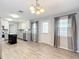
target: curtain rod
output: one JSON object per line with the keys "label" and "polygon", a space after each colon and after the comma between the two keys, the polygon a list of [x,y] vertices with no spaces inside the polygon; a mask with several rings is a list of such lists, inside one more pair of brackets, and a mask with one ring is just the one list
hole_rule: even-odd
{"label": "curtain rod", "polygon": [[67,16],[76,14],[78,13],[71,13],[73,14],[69,14],[60,16],[54,17],[55,18]]}

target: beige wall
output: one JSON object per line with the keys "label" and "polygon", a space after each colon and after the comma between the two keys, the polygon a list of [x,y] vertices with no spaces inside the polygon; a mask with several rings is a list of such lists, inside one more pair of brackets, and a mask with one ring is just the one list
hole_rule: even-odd
{"label": "beige wall", "polygon": [[[54,32],[52,28],[53,28],[54,23],[51,22],[53,22],[53,18],[52,20],[50,16],[49,18],[43,19],[39,21],[39,42],[46,43],[52,45],[53,45],[53,41],[54,37],[53,35],[55,35],[51,32]],[[48,26],[49,30],[48,28],[48,33],[42,33],[42,27],[43,29],[42,24],[44,22],[48,22]]]}

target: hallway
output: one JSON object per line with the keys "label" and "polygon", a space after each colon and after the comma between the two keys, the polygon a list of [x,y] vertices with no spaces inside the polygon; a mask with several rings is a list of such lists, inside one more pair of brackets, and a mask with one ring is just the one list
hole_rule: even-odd
{"label": "hallway", "polygon": [[10,45],[6,42],[3,42],[2,51],[2,59],[79,59],[79,54],[73,53],[62,49],[58,49],[57,47],[57,49],[53,47],[46,44],[38,43],[31,42],[27,42],[20,40],[18,40],[18,43],[14,45]]}

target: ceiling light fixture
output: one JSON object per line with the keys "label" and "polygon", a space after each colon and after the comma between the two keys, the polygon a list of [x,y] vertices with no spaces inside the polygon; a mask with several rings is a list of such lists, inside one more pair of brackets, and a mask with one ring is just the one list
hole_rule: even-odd
{"label": "ceiling light fixture", "polygon": [[36,0],[36,5],[31,5],[29,9],[30,9],[31,13],[38,14],[44,13],[45,11],[40,5],[38,2],[38,0]]}
{"label": "ceiling light fixture", "polygon": [[18,18],[20,17],[16,14],[11,14],[10,16],[14,18]]}

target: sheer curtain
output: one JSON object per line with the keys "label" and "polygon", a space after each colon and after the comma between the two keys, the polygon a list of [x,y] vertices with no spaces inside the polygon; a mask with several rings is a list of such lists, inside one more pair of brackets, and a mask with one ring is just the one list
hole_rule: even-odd
{"label": "sheer curtain", "polygon": [[55,29],[54,34],[54,47],[56,47],[56,48],[60,46],[60,41],[58,37],[58,31],[59,27],[58,29],[58,23],[60,18],[58,17],[55,18],[54,27],[54,31]]}
{"label": "sheer curtain", "polygon": [[70,38],[69,36],[68,39],[68,49],[69,49],[75,52],[77,49],[77,32],[76,21],[75,14],[70,14],[72,15],[68,15],[68,21],[70,28],[68,30],[68,35],[71,34]]}
{"label": "sheer curtain", "polygon": [[[67,42],[67,47],[68,49],[75,52],[77,50],[77,28],[76,28],[76,18],[75,18],[75,14],[70,14],[65,16],[57,17],[55,18],[55,26],[54,27],[55,29],[54,29],[55,30],[55,34],[54,34],[54,45],[55,47],[60,47],[60,40],[64,40],[60,38],[63,37],[67,38],[67,40],[68,42]],[[61,19],[62,17],[68,17],[66,18],[67,19],[66,24],[64,22],[65,22],[65,19],[62,19],[62,20],[64,20],[63,23],[59,21],[61,21]],[[60,26],[59,24],[62,24],[63,26]],[[64,25],[66,25],[65,27]],[[65,43],[63,42],[63,44]],[[61,28],[61,31],[60,28]],[[62,32],[62,31],[64,31]],[[63,33],[65,33],[63,34]],[[64,23],[64,24],[63,23]],[[65,34],[65,35],[64,34]],[[64,35],[64,36],[63,35]]]}

